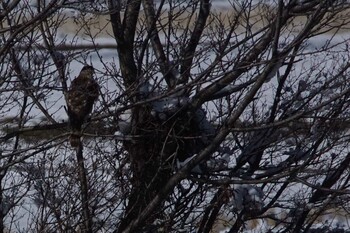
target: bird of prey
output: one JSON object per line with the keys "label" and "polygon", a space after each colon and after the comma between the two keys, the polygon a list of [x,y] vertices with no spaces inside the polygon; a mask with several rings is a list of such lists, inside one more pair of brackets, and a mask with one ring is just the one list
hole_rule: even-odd
{"label": "bird of prey", "polygon": [[72,131],[70,138],[70,143],[72,147],[78,147],[81,143],[80,139],[82,126],[84,122],[88,117],[92,110],[94,102],[98,99],[99,93],[99,86],[94,79],[94,68],[89,65],[85,65],[82,69],[80,73],[72,82],[67,94],[67,111],[69,119],[70,126]]}

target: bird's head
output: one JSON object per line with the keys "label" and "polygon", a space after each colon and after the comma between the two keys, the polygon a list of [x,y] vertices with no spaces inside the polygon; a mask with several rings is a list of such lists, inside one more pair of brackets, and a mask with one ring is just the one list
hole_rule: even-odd
{"label": "bird's head", "polygon": [[82,69],[80,73],[81,74],[86,75],[92,77],[95,72],[94,73],[94,69],[93,66],[87,65],[85,65]]}

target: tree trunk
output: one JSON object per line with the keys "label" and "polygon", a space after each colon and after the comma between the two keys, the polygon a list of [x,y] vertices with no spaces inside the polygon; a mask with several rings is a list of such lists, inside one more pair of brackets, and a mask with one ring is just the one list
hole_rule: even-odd
{"label": "tree trunk", "polygon": [[[150,113],[150,108],[147,106],[133,108],[132,125],[133,126],[131,135],[135,138],[133,141],[124,143],[129,155],[133,176],[131,181],[132,187],[130,195],[125,217],[122,220],[118,232],[123,232],[123,231],[133,219],[137,218],[139,214],[159,191],[167,181],[170,176],[172,170],[171,165],[167,160],[170,156],[165,149],[163,150],[164,137],[167,132],[166,127],[163,126],[154,119]],[[146,225],[150,225],[159,215],[156,213],[148,218],[149,220]],[[133,229],[133,231],[137,231],[137,229]]]}
{"label": "tree trunk", "polygon": [[[131,221],[139,216],[139,214],[162,189],[169,179],[172,174],[176,160],[182,161],[191,156],[202,148],[203,144],[201,140],[199,126],[193,114],[183,111],[176,113],[176,117],[172,116],[166,121],[157,119],[157,117],[151,114],[152,107],[149,105],[144,105],[133,109],[132,124],[132,130],[131,134],[134,139],[125,143],[124,145],[129,154],[131,168],[133,175],[131,182],[132,188],[130,195],[125,217],[122,220],[118,232],[122,232],[129,225]],[[162,210],[157,213],[153,213],[144,225],[150,227],[156,218],[161,218]],[[133,232],[140,232],[139,229],[132,229]],[[158,209],[160,211],[161,205]]]}

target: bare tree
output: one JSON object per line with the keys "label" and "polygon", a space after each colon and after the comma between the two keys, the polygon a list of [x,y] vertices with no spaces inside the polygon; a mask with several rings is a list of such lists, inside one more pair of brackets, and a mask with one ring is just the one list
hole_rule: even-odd
{"label": "bare tree", "polygon": [[[346,30],[350,20],[348,14],[350,6],[347,1],[302,1],[298,0],[260,1],[247,0],[235,1],[177,1],[153,0],[97,1],[2,1],[0,14],[1,115],[0,220],[0,232],[32,230],[42,232],[119,232],[242,232],[259,226],[262,232],[329,232],[340,227],[347,228],[349,188],[349,117],[350,91],[347,78],[349,74],[349,42]],[[67,92],[71,81],[84,64],[94,65],[100,88],[100,97],[90,117],[84,124],[82,145],[77,149],[72,149],[67,141],[70,131],[65,109]]]}

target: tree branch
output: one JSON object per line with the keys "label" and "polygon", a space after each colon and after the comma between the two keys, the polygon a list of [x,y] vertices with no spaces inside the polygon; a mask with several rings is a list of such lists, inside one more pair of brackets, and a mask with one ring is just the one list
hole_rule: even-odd
{"label": "tree branch", "polygon": [[182,76],[181,78],[181,82],[183,83],[187,83],[190,75],[191,67],[193,62],[194,54],[198,45],[200,39],[204,30],[208,16],[209,16],[211,4],[209,0],[201,0],[200,3],[200,9],[198,17],[195,23],[195,26],[188,44],[186,48],[183,50],[182,55],[182,62],[180,72]]}
{"label": "tree branch", "polygon": [[126,87],[129,88],[137,81],[137,69],[133,54],[134,52],[134,37],[136,30],[136,26],[138,18],[141,2],[141,0],[128,0],[126,6],[123,22],[121,24],[119,11],[117,11],[121,9],[114,5],[114,1],[110,0],[109,5],[111,13],[110,16],[113,31],[118,47],[118,53],[121,71]]}
{"label": "tree branch", "polygon": [[174,88],[176,83],[176,79],[170,70],[173,67],[169,67],[169,62],[166,57],[163,48],[163,46],[160,40],[156,26],[157,18],[158,18],[160,14],[161,6],[156,16],[154,9],[154,4],[152,0],[142,0],[145,11],[146,17],[146,22],[150,39],[151,39],[152,46],[162,73],[163,74],[169,88]]}
{"label": "tree branch", "polygon": [[79,146],[76,149],[76,155],[78,166],[80,185],[80,191],[82,204],[82,208],[84,219],[84,223],[85,229],[82,231],[88,233],[92,233],[93,231],[92,225],[93,227],[92,217],[90,211],[89,197],[89,193],[88,180],[85,167],[84,165],[83,150],[83,146],[80,140]]}

